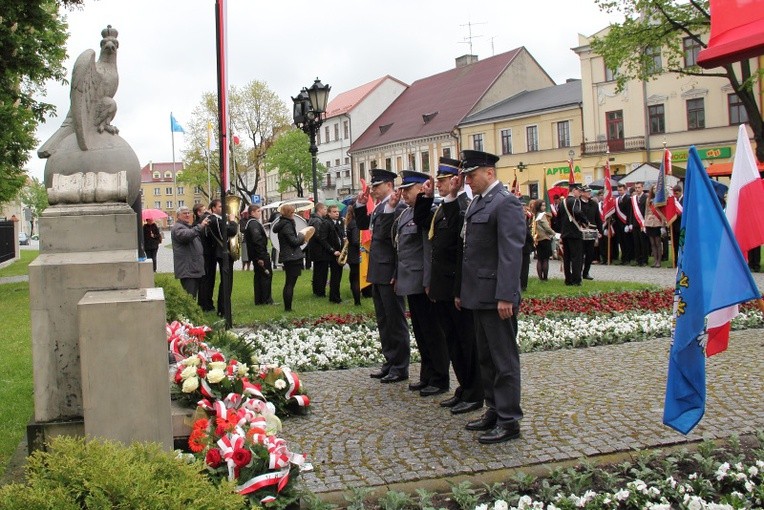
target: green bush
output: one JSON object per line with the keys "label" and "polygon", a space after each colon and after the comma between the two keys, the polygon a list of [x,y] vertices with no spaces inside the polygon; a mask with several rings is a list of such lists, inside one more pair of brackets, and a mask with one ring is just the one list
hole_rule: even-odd
{"label": "green bush", "polygon": [[162,274],[157,274],[155,277],[155,285],[164,289],[164,293],[166,308],[166,319],[168,323],[177,320],[187,320],[196,325],[201,325],[204,321],[204,315],[196,300],[183,289],[179,281],[175,279],[172,275]]}
{"label": "green bush", "polygon": [[29,457],[26,472],[27,483],[13,484],[0,488],[0,507],[4,510],[45,510],[180,509],[241,510],[244,506],[244,498],[233,491],[233,485],[226,481],[218,486],[212,484],[203,471],[205,467],[200,463],[187,464],[175,458],[175,454],[164,452],[158,445],[136,443],[128,447],[113,442],[64,437],[53,439],[48,452],[36,452]]}

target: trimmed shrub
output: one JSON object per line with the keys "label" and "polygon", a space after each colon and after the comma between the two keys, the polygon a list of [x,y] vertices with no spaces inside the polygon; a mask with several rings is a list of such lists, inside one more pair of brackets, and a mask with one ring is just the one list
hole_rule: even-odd
{"label": "trimmed shrub", "polygon": [[204,315],[196,300],[183,289],[179,281],[175,279],[172,275],[162,274],[157,274],[155,277],[155,285],[164,289],[166,309],[166,319],[168,323],[177,320],[185,320],[195,324],[200,324],[204,323]]}
{"label": "trimmed shrub", "polygon": [[0,488],[0,508],[7,510],[69,510],[154,509],[241,510],[244,506],[244,498],[233,491],[233,485],[226,481],[217,486],[212,484],[204,472],[204,466],[199,461],[189,464],[177,459],[174,454],[165,452],[158,445],[137,443],[127,447],[115,442],[66,437],[61,436],[53,440],[47,452],[37,451],[29,457],[26,472],[27,483],[13,484]]}

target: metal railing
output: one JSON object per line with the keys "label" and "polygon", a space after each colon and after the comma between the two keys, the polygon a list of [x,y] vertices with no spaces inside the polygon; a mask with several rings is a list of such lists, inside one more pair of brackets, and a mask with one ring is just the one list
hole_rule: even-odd
{"label": "metal railing", "polygon": [[633,150],[644,150],[646,147],[645,136],[639,136],[637,137],[631,137],[620,139],[607,140],[591,142],[584,142],[582,145],[582,150],[583,154],[601,154],[605,153],[609,150],[611,153],[628,151]]}

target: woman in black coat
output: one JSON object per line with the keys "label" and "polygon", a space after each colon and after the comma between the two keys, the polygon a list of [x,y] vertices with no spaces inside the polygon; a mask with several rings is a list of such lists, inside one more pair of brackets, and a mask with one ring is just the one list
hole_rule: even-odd
{"label": "woman in black coat", "polygon": [[354,208],[352,205],[347,208],[345,219],[346,238],[348,241],[348,248],[347,263],[350,269],[349,274],[349,279],[351,291],[356,306],[361,306],[360,275],[360,263],[361,259],[360,252],[360,232],[355,219]]}
{"label": "woman in black coat", "polygon": [[156,272],[157,268],[157,254],[159,246],[162,240],[162,235],[158,227],[154,221],[155,220],[148,218],[143,226],[143,232],[144,250],[147,256],[152,259],[153,267],[153,271]]}
{"label": "woman in black coat", "polygon": [[279,244],[279,261],[282,265],[285,273],[285,282],[282,295],[284,302],[285,311],[292,311],[292,304],[294,289],[297,279],[300,276],[303,265],[303,260],[304,256],[301,247],[305,240],[304,235],[297,232],[295,222],[293,218],[295,209],[293,205],[285,204],[280,209],[281,216],[278,221],[273,227],[273,232],[277,233]]}

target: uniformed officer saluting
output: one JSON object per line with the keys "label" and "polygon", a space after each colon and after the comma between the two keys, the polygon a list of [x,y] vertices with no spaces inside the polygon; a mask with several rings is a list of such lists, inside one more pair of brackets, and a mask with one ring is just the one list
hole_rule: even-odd
{"label": "uniformed officer saluting", "polygon": [[461,153],[463,175],[475,195],[465,215],[464,246],[460,277],[455,299],[456,307],[473,310],[477,346],[487,410],[481,418],[467,423],[467,430],[485,431],[477,439],[482,443],[497,443],[516,438],[520,435],[519,421],[523,416],[520,404],[521,388],[519,352],[517,341],[517,313],[520,301],[520,271],[526,232],[523,209],[519,200],[507,191],[496,177],[495,165],[499,157],[485,152],[466,150]]}

